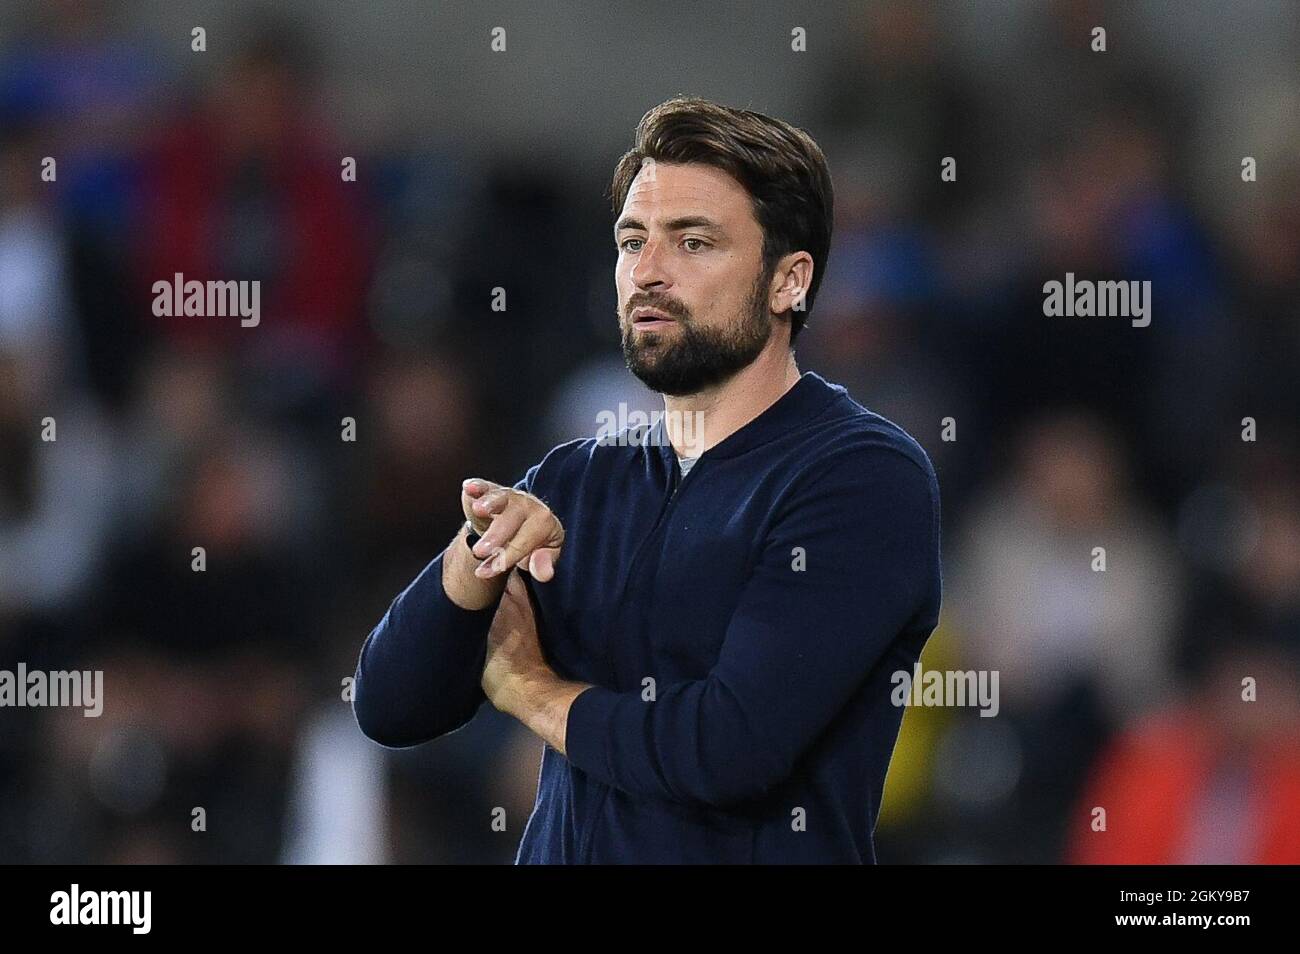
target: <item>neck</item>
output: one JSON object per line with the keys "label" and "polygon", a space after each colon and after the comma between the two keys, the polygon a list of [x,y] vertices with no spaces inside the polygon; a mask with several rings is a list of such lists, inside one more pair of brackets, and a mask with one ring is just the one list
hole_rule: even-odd
{"label": "neck", "polygon": [[691,395],[677,396],[664,395],[667,436],[678,456],[694,457],[716,445],[760,415],[778,400],[798,382],[800,374],[788,342],[773,338],[755,361],[722,383]]}

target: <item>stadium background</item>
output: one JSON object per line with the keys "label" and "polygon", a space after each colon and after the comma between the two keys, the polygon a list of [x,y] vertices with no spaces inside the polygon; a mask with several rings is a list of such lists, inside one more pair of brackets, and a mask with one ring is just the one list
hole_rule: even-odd
{"label": "stadium background", "polygon": [[[513,481],[555,442],[594,432],[598,412],[657,405],[622,367],[614,317],[608,177],[644,110],[678,92],[760,109],[809,129],[829,154],[838,215],[827,277],[797,358],[914,433],[935,461],[943,491],[945,606],[925,667],[999,670],[1001,710],[909,709],[876,834],[883,862],[1299,861],[1300,754],[1300,6],[1292,2],[1038,3],[275,4],[17,0],[0,11],[0,668],[104,669],[105,710],[0,710],[0,860],[24,862],[510,862],[532,804],[541,743],[487,705],[463,731],[418,749],[388,753],[360,736],[341,691],[364,637],[394,596],[453,534],[463,476]],[[1065,274],[1153,282],[1153,321],[1044,318],[1041,285]],[[153,318],[149,285],[178,271],[188,278],[262,280],[262,320]],[[1108,832],[1089,830],[1095,805],[1109,806]],[[957,182],[939,181],[943,156],[957,158]],[[207,572],[191,572],[191,547],[206,547]],[[1091,572],[1092,547],[1107,547],[1107,572]],[[790,51],[793,27],[807,28],[808,52]],[[1241,702],[1243,677],[1258,679],[1258,702]],[[57,181],[40,181],[42,157],[57,158]],[[506,27],[507,52],[491,52],[492,27]],[[1106,27],[1107,52],[1090,50],[1092,27]],[[1258,182],[1242,181],[1242,157],[1257,159]],[[342,157],[356,158],[357,182],[341,181]],[[190,51],[193,27],[207,30],[207,52]],[[40,440],[43,417],[57,419],[57,442]],[[494,287],[507,289],[507,311],[490,309]],[[1258,440],[1242,441],[1242,418],[1257,420]],[[358,422],[354,444],[339,437],[346,416]],[[206,809],[206,832],[191,831],[193,808]]]}

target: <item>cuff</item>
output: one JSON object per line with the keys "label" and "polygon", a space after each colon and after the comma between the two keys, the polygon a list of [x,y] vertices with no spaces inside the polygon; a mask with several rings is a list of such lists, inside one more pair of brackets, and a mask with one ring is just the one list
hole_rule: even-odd
{"label": "cuff", "polygon": [[618,693],[600,686],[591,686],[575,697],[568,710],[565,738],[566,757],[576,767],[605,781],[610,779],[607,747],[613,728],[615,710],[620,697]]}
{"label": "cuff", "polygon": [[419,607],[419,589],[422,582],[426,588],[429,612],[434,619],[433,629],[437,632],[446,632],[455,642],[467,642],[480,639],[486,634],[498,607],[497,602],[478,610],[466,609],[454,602],[446,592],[442,582],[443,563],[446,555],[445,551],[430,563],[408,590],[416,598],[413,607]]}

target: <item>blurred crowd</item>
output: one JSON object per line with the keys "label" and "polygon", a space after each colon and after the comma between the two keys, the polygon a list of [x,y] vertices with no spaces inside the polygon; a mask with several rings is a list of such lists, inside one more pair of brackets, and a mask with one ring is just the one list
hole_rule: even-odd
{"label": "blurred crowd", "polygon": [[[17,27],[0,55],[0,669],[104,670],[105,712],[91,720],[75,709],[0,709],[0,860],[23,862],[510,862],[532,806],[542,743],[487,705],[465,729],[416,750],[384,751],[357,731],[346,694],[361,642],[393,598],[456,531],[462,477],[514,481],[555,442],[596,432],[599,412],[658,405],[621,365],[604,179],[575,185],[516,154],[472,155],[416,134],[358,151],[325,105],[330,59],[309,31],[269,19],[197,78],[148,31],[122,23],[113,4],[58,3]],[[883,862],[1300,862],[1300,72],[1281,62],[1245,95],[1225,64],[1168,64],[1129,39],[1098,59],[1086,45],[1094,4],[1034,4],[1013,71],[977,68],[953,53],[937,7],[890,2],[860,13],[787,118],[812,132],[827,152],[836,189],[836,232],[825,281],[797,359],[912,432],[934,459],[943,494],[945,607],[924,666],[1000,671],[999,716],[952,708],[907,711],[877,833]],[[1153,323],[1043,317],[1042,284],[1065,274],[1153,282]],[[262,320],[154,317],[151,284],[174,276],[262,281]],[[957,182],[940,181],[940,157],[957,157]],[[1258,182],[1242,181],[1242,156],[1258,158]],[[339,175],[347,155],[357,159],[357,182]],[[58,160],[54,182],[41,179],[44,157]],[[507,310],[491,309],[495,287],[507,289]]]}

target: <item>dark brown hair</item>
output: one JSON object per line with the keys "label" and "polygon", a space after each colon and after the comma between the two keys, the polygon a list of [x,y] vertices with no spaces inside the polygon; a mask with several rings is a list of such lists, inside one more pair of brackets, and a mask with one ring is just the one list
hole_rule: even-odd
{"label": "dark brown hair", "polygon": [[645,159],[671,163],[702,163],[724,170],[742,185],[751,196],[755,216],[763,232],[763,276],[770,278],[780,258],[794,251],[807,251],[814,260],[813,278],[805,296],[803,311],[791,309],[791,341],[803,328],[824,274],[832,235],[833,191],[826,160],[819,146],[804,130],[752,110],[731,108],[701,98],[678,96],[650,109],[637,124],[634,146],[618,160],[610,187],[614,215],[620,213],[632,183]]}

